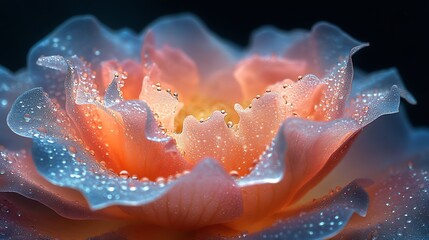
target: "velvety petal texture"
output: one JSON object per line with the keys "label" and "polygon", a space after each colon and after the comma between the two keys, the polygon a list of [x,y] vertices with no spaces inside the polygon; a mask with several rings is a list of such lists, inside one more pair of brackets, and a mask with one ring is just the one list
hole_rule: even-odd
{"label": "velvety petal texture", "polygon": [[[413,105],[417,102],[404,86],[395,68],[368,74],[353,68],[352,56],[368,44],[353,39],[331,23],[319,22],[309,31],[301,30],[282,31],[270,26],[263,27],[253,33],[249,46],[244,50],[216,36],[194,15],[180,14],[173,16],[160,18],[137,35],[127,29],[112,31],[90,16],[75,17],[66,22],[33,47],[29,54],[27,69],[14,74],[0,67],[0,144],[0,194],[1,234],[7,238],[142,239],[323,239],[335,237],[339,239],[413,237],[424,237],[428,232],[409,225],[412,221],[420,226],[427,224],[426,207],[428,197],[426,190],[429,131],[425,129],[412,129],[402,111],[399,115],[401,97]],[[361,177],[373,179],[372,185]]]}

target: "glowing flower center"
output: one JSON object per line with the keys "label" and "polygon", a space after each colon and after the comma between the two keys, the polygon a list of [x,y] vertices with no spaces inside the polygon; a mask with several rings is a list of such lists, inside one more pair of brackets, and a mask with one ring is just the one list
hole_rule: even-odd
{"label": "glowing flower center", "polygon": [[225,116],[225,120],[226,124],[230,127],[234,124],[238,123],[239,119],[238,115],[234,109],[234,107],[226,103],[215,100],[201,95],[197,95],[186,102],[183,107],[175,118],[175,122],[174,124],[176,133],[182,132],[184,119],[188,116],[191,115],[197,119],[201,122],[205,121],[210,118],[214,111],[221,111]]}

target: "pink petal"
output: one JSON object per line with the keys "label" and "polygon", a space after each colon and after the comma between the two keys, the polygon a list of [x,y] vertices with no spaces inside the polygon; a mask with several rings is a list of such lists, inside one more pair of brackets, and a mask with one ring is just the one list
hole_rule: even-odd
{"label": "pink petal", "polygon": [[[150,76],[151,82],[160,83],[163,85],[167,85],[170,90],[174,92],[177,92],[186,99],[190,99],[198,88],[199,82],[198,69],[195,62],[179,48],[174,48],[168,45],[164,45],[158,49],[154,46],[156,40],[153,32],[147,32],[142,50],[142,57],[143,61],[142,63],[147,70],[149,74],[154,71],[160,71],[156,76]],[[157,69],[150,69],[155,68]]]}
{"label": "pink petal", "polygon": [[152,32],[155,40],[155,47],[158,49],[168,46],[175,49],[181,49],[186,55],[190,57],[197,66],[200,75],[203,80],[207,78],[217,70],[229,67],[235,60],[235,52],[233,48],[219,39],[204,26],[197,17],[187,14],[170,17],[165,17],[160,19],[148,27],[148,31]]}
{"label": "pink petal", "polygon": [[264,93],[268,86],[286,79],[291,79],[296,80],[301,75],[305,75],[305,62],[293,61],[275,57],[267,57],[265,58],[255,56],[246,59],[238,64],[237,68],[233,74],[239,83],[245,99],[251,99],[257,95]]}
{"label": "pink petal", "polygon": [[139,94],[139,98],[147,103],[150,108],[155,115],[157,119],[165,130],[171,133],[175,131],[175,118],[183,107],[183,103],[179,101],[178,97],[174,96],[174,93],[170,91],[168,92],[160,88],[165,86],[163,85],[156,85],[161,82],[158,77],[161,73],[159,69],[154,65],[153,66],[149,74],[145,77],[144,77],[141,91]]}
{"label": "pink petal", "polygon": [[214,224],[227,222],[237,218],[242,214],[242,204],[241,193],[230,176],[225,172],[221,166],[211,159],[205,159],[198,164],[189,174],[179,177],[176,181],[172,182],[170,190],[164,195],[155,201],[146,205],[137,207],[123,207],[122,209],[129,214],[153,223],[170,228],[177,229],[193,229]]}

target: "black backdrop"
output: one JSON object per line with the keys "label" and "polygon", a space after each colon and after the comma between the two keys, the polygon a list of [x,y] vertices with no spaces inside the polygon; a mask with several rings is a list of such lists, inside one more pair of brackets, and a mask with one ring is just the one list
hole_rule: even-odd
{"label": "black backdrop", "polygon": [[244,46],[248,43],[248,38],[252,30],[262,25],[270,24],[283,29],[300,28],[309,28],[317,21],[324,20],[335,24],[359,40],[368,42],[372,45],[355,55],[354,61],[357,66],[368,71],[395,66],[399,71],[406,85],[419,101],[417,106],[405,104],[413,123],[420,126],[429,124],[429,97],[428,86],[429,76],[428,45],[429,1],[424,1],[393,3],[379,3],[375,1],[347,1],[331,3],[320,1],[316,4],[303,0],[271,2],[267,0],[261,0],[251,3],[247,1],[230,3],[219,1],[133,1],[121,0],[116,2],[91,0],[85,1],[35,1],[1,0],[0,5],[0,64],[13,71],[26,66],[26,55],[30,47],[69,17],[80,14],[93,14],[106,25],[114,29],[128,27],[139,32],[151,21],[160,16],[182,12],[192,12],[201,18],[209,28],[222,37]]}

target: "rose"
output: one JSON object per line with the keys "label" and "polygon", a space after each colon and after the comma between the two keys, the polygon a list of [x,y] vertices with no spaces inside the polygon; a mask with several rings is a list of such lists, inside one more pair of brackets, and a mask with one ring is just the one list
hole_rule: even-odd
{"label": "rose", "polygon": [[[193,238],[307,239],[357,237],[425,236],[425,229],[417,229],[408,222],[426,224],[427,181],[424,150],[428,137],[427,131],[410,129],[402,113],[383,118],[362,129],[381,115],[398,112],[400,95],[413,104],[414,99],[405,89],[396,71],[387,70],[369,74],[353,70],[351,55],[365,45],[351,38],[329,23],[319,23],[309,32],[301,30],[282,32],[270,27],[262,28],[254,34],[250,47],[244,52],[209,33],[194,16],[182,15],[159,20],[148,28],[142,39],[127,30],[112,32],[90,17],[77,17],[67,22],[35,46],[30,53],[28,69],[15,75],[1,69],[1,116],[15,134],[32,139],[32,143],[12,133],[2,123],[0,174],[2,235],[12,238],[16,236],[27,238],[53,237],[79,239],[91,237],[152,239]],[[336,186],[341,185],[320,200],[306,200]],[[371,185],[361,179],[345,185],[356,178],[372,178],[378,181]],[[354,212],[366,217],[351,217]]]}

